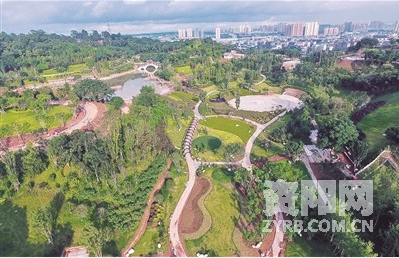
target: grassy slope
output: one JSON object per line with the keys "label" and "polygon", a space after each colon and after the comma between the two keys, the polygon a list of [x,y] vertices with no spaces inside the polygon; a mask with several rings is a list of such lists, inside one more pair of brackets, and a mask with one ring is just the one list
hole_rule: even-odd
{"label": "grassy slope", "polygon": [[388,143],[387,139],[383,135],[388,127],[399,127],[399,92],[391,94],[382,96],[375,99],[372,101],[379,101],[386,100],[387,104],[385,106],[381,107],[369,114],[361,120],[358,124],[359,128],[363,130],[367,136],[367,140],[371,143],[373,152],[377,152],[384,148]]}
{"label": "grassy slope", "polygon": [[182,66],[176,67],[174,68],[176,73],[182,74],[183,75],[187,75],[192,73],[192,71],[189,65],[184,65],[186,66]]}
{"label": "grassy slope", "polygon": [[[207,150],[200,153],[194,149],[193,148],[193,153],[194,157],[198,157],[202,159],[200,160],[207,161],[225,161],[224,153],[225,147],[228,144],[235,143],[239,143],[244,144],[242,140],[236,135],[235,134],[219,130],[216,130],[209,127],[206,127],[209,136],[213,136],[218,138],[222,141],[222,145],[218,150],[214,151]],[[199,129],[204,126],[200,125]]]}
{"label": "grassy slope", "polygon": [[205,205],[212,217],[212,227],[205,235],[198,239],[194,240],[186,241],[186,246],[190,256],[195,256],[198,251],[203,250],[207,250],[210,256],[233,256],[236,252],[236,248],[233,241],[233,234],[236,220],[239,216],[239,211],[238,202],[233,192],[234,187],[231,182],[233,176],[225,174],[226,169],[217,168],[212,171],[211,178],[215,187],[205,200]]}
{"label": "grassy slope", "polygon": [[216,117],[212,118],[208,118],[204,120],[201,120],[200,124],[214,129],[223,131],[231,133],[237,135],[245,144],[251,136],[255,130],[255,128],[251,125],[250,125],[243,121],[221,117]]}
{"label": "grassy slope", "polygon": [[314,240],[309,241],[299,237],[295,237],[293,242],[288,243],[286,248],[285,255],[287,257],[333,257],[334,255],[331,250],[329,246],[327,244]]}
{"label": "grassy slope", "polygon": [[[4,114],[0,114],[0,119],[1,123],[0,128],[7,125],[11,126],[15,124],[21,124],[25,122],[29,123],[30,127],[28,132],[38,129],[41,127],[37,120],[35,118],[34,111],[30,110],[24,111],[18,111],[10,110]],[[54,116],[59,113],[64,113],[68,114],[68,119],[72,118],[72,112],[70,108],[66,106],[55,106],[51,107],[47,113],[48,119],[46,120],[46,124],[48,128],[52,128],[60,126],[61,122]],[[4,134],[0,132],[0,137],[4,137],[9,135]],[[16,134],[12,130],[11,133]]]}

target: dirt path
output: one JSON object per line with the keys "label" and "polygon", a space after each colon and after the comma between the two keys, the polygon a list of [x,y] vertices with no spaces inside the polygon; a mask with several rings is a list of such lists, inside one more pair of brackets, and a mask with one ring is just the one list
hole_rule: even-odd
{"label": "dirt path", "polygon": [[146,208],[143,215],[142,219],[139,225],[139,227],[136,231],[135,234],[132,239],[129,243],[123,250],[121,254],[124,257],[128,256],[128,252],[140,239],[144,233],[146,229],[147,225],[150,215],[151,209],[151,205],[155,199],[155,195],[159,192],[163,185],[165,181],[165,179],[169,171],[171,164],[171,160],[167,159],[166,166],[159,177],[153,189],[150,194],[148,199]]}

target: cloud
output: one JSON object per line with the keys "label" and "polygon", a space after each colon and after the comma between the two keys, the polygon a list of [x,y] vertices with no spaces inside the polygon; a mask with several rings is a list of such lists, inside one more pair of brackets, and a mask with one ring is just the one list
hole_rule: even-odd
{"label": "cloud", "polygon": [[234,0],[224,1],[176,0],[172,1],[168,0],[155,1],[151,0],[118,0],[100,1],[96,0],[82,1],[50,0],[44,1],[22,0],[3,0],[3,29],[7,32],[25,32],[35,28],[48,28],[50,32],[63,30],[67,31],[71,28],[80,29],[101,28],[106,25],[108,20],[113,28],[112,32],[123,32],[132,33],[145,30],[151,31],[174,30],[186,24],[186,26],[197,24],[204,27],[213,25],[243,23],[258,24],[274,22],[315,21],[322,23],[341,23],[346,21],[361,22],[369,22],[373,20],[381,20],[387,22],[393,22],[398,19],[397,11],[399,8],[398,1],[301,1],[296,0],[286,1],[238,1]]}
{"label": "cloud", "polygon": [[104,15],[108,10],[112,9],[113,3],[110,1],[99,1],[101,2],[97,2],[97,3],[93,9],[92,11],[92,15],[95,17],[100,17]]}

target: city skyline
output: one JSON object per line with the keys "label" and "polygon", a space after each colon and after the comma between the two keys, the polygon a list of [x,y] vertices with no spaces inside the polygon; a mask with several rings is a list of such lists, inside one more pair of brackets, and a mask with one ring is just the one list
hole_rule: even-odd
{"label": "city skyline", "polygon": [[2,31],[9,33],[24,33],[34,30],[42,29],[46,31],[64,34],[69,34],[71,30],[90,30],[105,31],[111,29],[112,33],[132,34],[137,33],[175,31],[179,28],[198,28],[211,31],[217,27],[221,28],[246,24],[254,28],[261,25],[274,24],[281,22],[294,23],[302,23],[317,21],[321,24],[339,24],[347,21],[369,23],[374,20],[394,24],[399,18],[396,11],[399,7],[399,1],[380,2],[354,1],[255,1],[248,2],[234,1],[217,1],[213,2],[195,1],[127,1],[45,1],[41,2],[35,1],[20,1],[2,0]]}

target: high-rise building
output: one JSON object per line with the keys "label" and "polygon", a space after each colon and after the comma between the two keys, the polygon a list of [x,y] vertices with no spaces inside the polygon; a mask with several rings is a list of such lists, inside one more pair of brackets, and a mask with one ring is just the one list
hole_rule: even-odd
{"label": "high-rise building", "polygon": [[300,23],[296,23],[292,24],[289,24],[286,29],[286,35],[288,36],[295,37],[299,37],[304,35],[304,24]]}
{"label": "high-rise building", "polygon": [[178,38],[181,39],[185,39],[186,37],[186,30],[184,29],[178,29]]}
{"label": "high-rise building", "polygon": [[353,26],[352,22],[345,22],[344,24],[344,28],[343,32],[353,32]]}
{"label": "high-rise building", "polygon": [[285,23],[279,23],[275,26],[277,27],[276,30],[279,34],[280,33],[285,34],[286,32],[287,24]]}
{"label": "high-rise building", "polygon": [[220,39],[221,33],[221,29],[220,28],[216,28],[215,31],[215,37],[216,39]]}
{"label": "high-rise building", "polygon": [[394,28],[394,32],[399,34],[399,21],[397,21]]}
{"label": "high-rise building", "polygon": [[383,29],[384,27],[384,23],[381,21],[371,21],[369,28],[371,29],[378,30]]}
{"label": "high-rise building", "polygon": [[318,22],[307,22],[306,24],[305,22],[304,36],[318,36],[319,26]]}
{"label": "high-rise building", "polygon": [[187,28],[186,31],[186,38],[190,39],[193,38],[193,32],[192,28]]}

